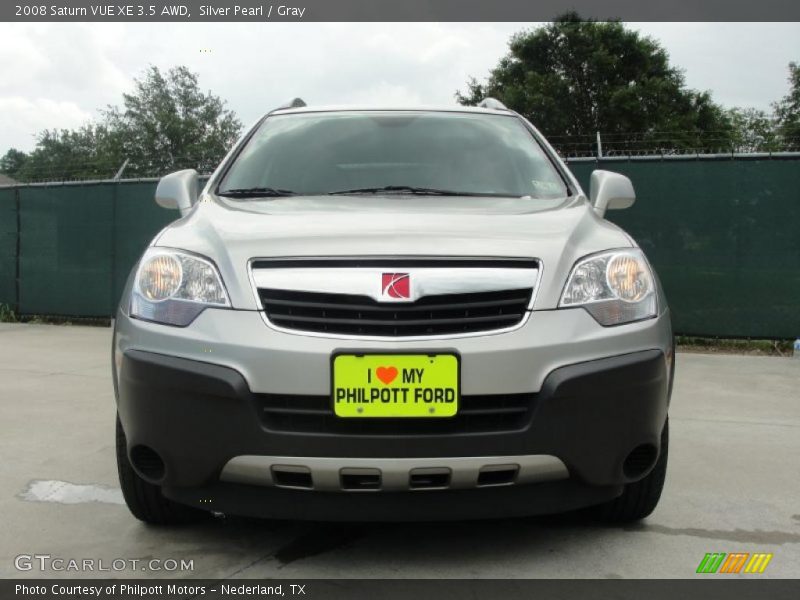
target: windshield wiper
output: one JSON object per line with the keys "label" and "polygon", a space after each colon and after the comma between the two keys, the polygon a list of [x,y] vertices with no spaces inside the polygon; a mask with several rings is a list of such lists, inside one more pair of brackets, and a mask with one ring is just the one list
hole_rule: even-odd
{"label": "windshield wiper", "polygon": [[359,188],[329,192],[328,195],[368,194],[391,193],[400,193],[426,195],[451,196],[491,196],[496,194],[487,194],[481,193],[456,191],[432,188],[398,185],[388,185],[390,186]]}
{"label": "windshield wiper", "polygon": [[267,187],[252,187],[250,188],[236,188],[217,192],[217,195],[222,196],[236,198],[276,197],[294,196],[299,194],[290,190]]}

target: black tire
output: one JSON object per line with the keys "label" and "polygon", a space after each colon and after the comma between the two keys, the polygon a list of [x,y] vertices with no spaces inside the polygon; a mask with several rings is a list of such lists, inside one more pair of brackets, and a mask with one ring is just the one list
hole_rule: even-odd
{"label": "black tire", "polygon": [[119,479],[125,502],[131,513],[138,519],[148,524],[161,525],[173,525],[197,522],[210,514],[205,511],[176,503],[166,498],[162,495],[160,486],[149,483],[140,477],[133,468],[128,457],[126,437],[119,418],[117,418],[116,427],[116,453]]}
{"label": "black tire", "polygon": [[669,433],[668,429],[669,421],[667,420],[661,433],[661,447],[659,457],[651,472],[641,480],[626,485],[622,494],[617,498],[599,507],[600,518],[605,522],[614,523],[627,523],[643,519],[652,513],[660,500],[666,476],[668,457]]}

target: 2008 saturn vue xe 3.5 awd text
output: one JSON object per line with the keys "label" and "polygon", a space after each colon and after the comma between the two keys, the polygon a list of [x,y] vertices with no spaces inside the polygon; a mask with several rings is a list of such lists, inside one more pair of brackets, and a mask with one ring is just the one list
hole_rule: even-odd
{"label": "2008 saturn vue xe 3.5 awd text", "polygon": [[267,517],[341,520],[482,518],[560,512],[589,506],[608,521],[629,521],[648,516],[658,502],[665,479],[674,348],[668,307],[654,271],[635,241],[604,217],[606,210],[630,207],[634,201],[633,184],[621,174],[594,171],[588,198],[569,169],[530,123],[492,98],[475,107],[393,109],[308,107],[299,99],[267,114],[243,136],[200,191],[198,174],[191,170],[168,174],[158,185],[156,201],[183,215],[156,236],[130,275],[115,322],[113,365],[118,414],[116,434],[119,473],[125,499],[133,515],[152,524],[185,521],[214,512]]}

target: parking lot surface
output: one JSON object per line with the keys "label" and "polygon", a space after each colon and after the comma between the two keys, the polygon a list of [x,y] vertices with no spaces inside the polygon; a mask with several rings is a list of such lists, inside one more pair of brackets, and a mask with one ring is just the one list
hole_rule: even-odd
{"label": "parking lot surface", "polygon": [[[538,577],[691,578],[706,552],[766,552],[774,555],[762,577],[799,577],[800,567],[800,359],[679,353],[671,413],[670,461],[664,495],[655,513],[641,524],[623,527],[600,526],[580,515],[473,522],[403,524],[328,524],[219,518],[200,525],[177,528],[153,528],[136,521],[121,502],[114,456],[114,402],[110,371],[110,328],[0,323],[0,510],[4,516],[0,541],[0,577],[69,577],[326,578],[349,577],[428,578],[534,578]],[[116,558],[129,562],[122,570],[109,572],[41,570],[38,560],[16,559],[21,555],[47,555],[67,561],[90,559],[109,567]],[[167,570],[172,561],[192,561],[192,569]],[[154,558],[161,571],[142,570]]]}

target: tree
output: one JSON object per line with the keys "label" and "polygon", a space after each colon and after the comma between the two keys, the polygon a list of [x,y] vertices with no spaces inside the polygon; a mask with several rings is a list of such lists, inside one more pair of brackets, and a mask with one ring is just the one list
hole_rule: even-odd
{"label": "tree", "polygon": [[39,134],[35,149],[28,155],[11,149],[0,161],[0,169],[16,169],[14,178],[23,181],[99,178],[112,178],[125,160],[129,161],[124,173],[128,176],[159,176],[176,169],[191,168],[208,171],[218,163],[239,135],[241,124],[220,98],[200,90],[197,76],[185,67],[176,67],[163,74],[156,66],[151,66],[141,79],[136,79],[133,92],[123,95],[123,107],[110,106],[102,112],[100,122],[87,124],[75,130],[46,130]]}
{"label": "tree", "polygon": [[128,170],[143,173],[162,173],[179,168],[193,167],[205,170],[218,163],[239,135],[242,125],[233,112],[225,108],[225,104],[219,97],[200,91],[197,75],[182,66],[170,69],[166,75],[152,65],[141,79],[135,80],[135,92],[123,95],[123,108],[109,107],[104,113],[108,127],[113,133],[114,154],[131,160]]}
{"label": "tree", "polygon": [[630,151],[632,142],[649,148],[672,149],[729,146],[733,131],[729,117],[721,107],[712,101],[710,94],[686,89],[682,72],[670,65],[667,53],[656,41],[627,29],[619,22],[582,21],[576,13],[570,12],[543,27],[515,34],[510,40],[509,52],[492,71],[484,84],[471,78],[465,93],[457,92],[456,97],[461,104],[472,106],[488,95],[497,98],[535,123],[555,144],[565,149],[565,136],[589,141],[599,132],[603,133],[603,147]]}
{"label": "tree", "polygon": [[14,178],[24,165],[28,157],[27,154],[14,148],[10,148],[2,158],[0,158],[0,172],[12,178]]}
{"label": "tree", "polygon": [[104,125],[87,124],[76,130],[56,129],[43,131],[38,136],[36,147],[26,158],[15,178],[21,181],[56,180],[88,179],[93,178],[111,178],[120,163],[120,159],[111,152],[111,134]]}
{"label": "tree", "polygon": [[737,152],[762,152],[777,151],[782,149],[776,130],[774,119],[761,110],[750,108],[745,109],[739,108],[732,108],[728,113],[734,131],[733,136],[733,146]]}
{"label": "tree", "polygon": [[778,132],[787,150],[800,147],[800,65],[792,61],[789,65],[789,80],[790,89],[786,96],[772,105],[776,115]]}

